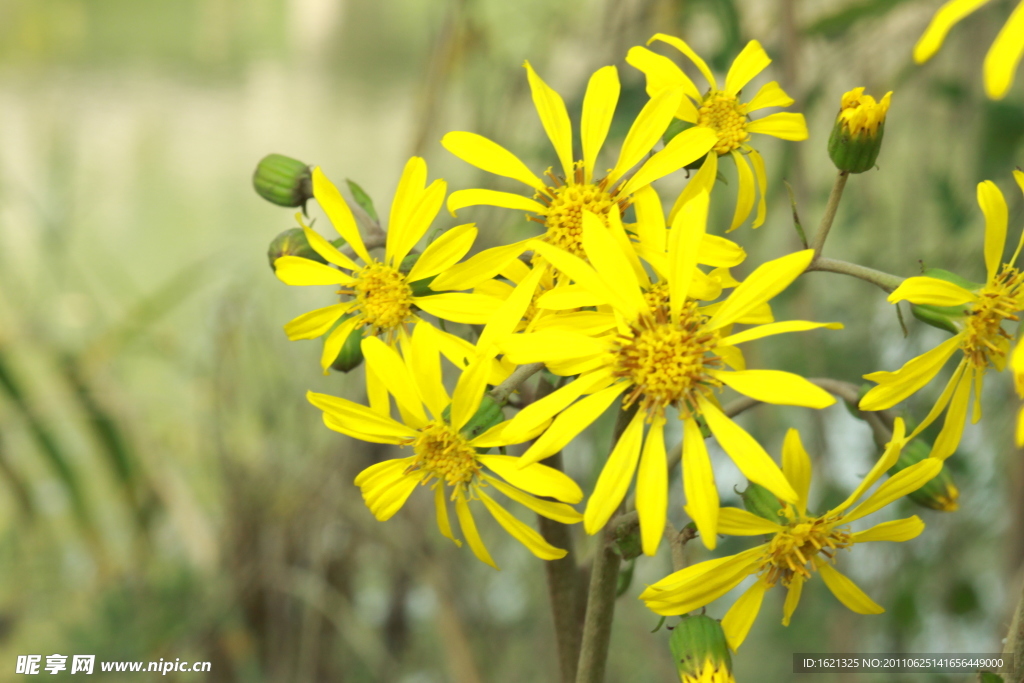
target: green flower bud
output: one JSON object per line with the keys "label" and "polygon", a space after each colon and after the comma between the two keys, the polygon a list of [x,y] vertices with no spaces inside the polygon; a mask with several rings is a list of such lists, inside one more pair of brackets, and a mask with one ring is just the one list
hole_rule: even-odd
{"label": "green flower bud", "polygon": [[309,167],[300,161],[278,154],[270,154],[263,158],[258,164],[253,176],[253,184],[257,193],[269,202],[286,207],[304,207],[306,202],[313,197],[311,171]]}
{"label": "green flower bud", "polygon": [[765,519],[779,523],[783,505],[773,493],[764,487],[749,481],[747,489],[740,494],[742,500],[746,510]]}
{"label": "green flower bud", "polygon": [[326,260],[310,246],[305,234],[301,228],[292,228],[279,234],[270,244],[267,255],[272,269],[276,271],[275,263],[278,258],[288,255],[297,256],[326,264]]}
{"label": "green flower bud", "polygon": [[726,637],[720,622],[704,615],[684,616],[679,624],[675,626],[670,641],[670,646],[682,683],[712,682],[733,683],[731,656]]}
{"label": "green flower bud", "polygon": [[870,169],[874,166],[881,148],[884,132],[884,124],[892,93],[887,93],[877,104],[873,97],[863,94],[864,88],[860,87],[844,94],[841,101],[841,107],[828,143],[829,155],[838,169],[851,173],[861,173]]}
{"label": "green flower bud", "polygon": [[[915,317],[923,322],[939,329],[945,330],[955,334],[962,330],[967,305],[947,307],[919,304],[912,304],[911,308]],[[956,274],[946,270],[937,268],[927,268],[922,272],[924,276],[942,280],[952,283],[971,291],[976,291],[982,288],[982,284],[969,281]]]}
{"label": "green flower bud", "polygon": [[[347,373],[359,366],[363,361],[363,355],[361,347],[361,343],[363,338],[363,330],[358,327],[350,332],[341,349],[335,361],[331,364],[331,368],[337,371]],[[352,316],[347,314],[340,319],[338,325]]]}
{"label": "green flower bud", "polygon": [[[906,497],[917,504],[934,510],[950,512],[957,510],[959,493],[947,468],[944,464],[938,475],[923,486]],[[887,474],[891,476],[929,457],[932,445],[921,439],[915,439],[903,448],[899,458]]]}

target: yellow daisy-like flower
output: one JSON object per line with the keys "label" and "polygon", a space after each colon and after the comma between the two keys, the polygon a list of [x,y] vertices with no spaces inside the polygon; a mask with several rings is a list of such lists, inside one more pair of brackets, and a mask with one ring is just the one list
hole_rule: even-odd
{"label": "yellow daisy-like flower", "polygon": [[[984,61],[984,83],[987,96],[992,99],[1002,99],[1012,86],[1015,72],[1024,53],[1024,1],[1015,8],[992,44]],[[987,3],[989,0],[949,0],[940,7],[914,48],[913,55],[915,61],[920,64],[931,58],[939,49],[948,33],[954,25]]]}
{"label": "yellow daisy-like flower", "polygon": [[756,120],[749,119],[750,113],[769,107],[788,107],[795,101],[774,81],[765,84],[749,102],[740,102],[740,92],[747,84],[770,64],[771,60],[757,40],[750,41],[735,59],[727,74],[724,89],[720,89],[717,80],[707,65],[688,44],[679,38],[659,33],[647,42],[662,41],[676,48],[694,63],[708,82],[710,88],[703,94],[689,77],[670,59],[641,46],[631,48],[625,61],[646,74],[648,94],[653,96],[682,87],[685,94],[675,115],[679,119],[695,125],[691,130],[711,130],[716,135],[715,154],[708,154],[703,166],[708,166],[711,180],[717,175],[718,156],[731,155],[736,165],[739,182],[738,199],[730,231],[740,226],[750,214],[755,202],[755,194],[761,195],[752,228],[762,225],[766,214],[765,194],[767,179],[763,158],[749,143],[751,134],[764,134],[786,140],[797,141],[808,139],[808,129],[801,113],[777,112]]}
{"label": "yellow daisy-like flower", "polygon": [[[508,422],[501,422],[480,433],[471,423],[483,401],[489,372],[488,357],[480,357],[464,369],[450,398],[443,384],[437,330],[420,323],[413,331],[405,357],[374,336],[363,339],[362,346],[368,368],[381,379],[403,415],[401,423],[389,417],[387,405],[368,407],[337,397],[309,392],[308,400],[323,411],[327,427],[363,441],[412,447],[412,455],[375,464],[362,471],[354,480],[371,512],[380,522],[392,518],[419,484],[433,488],[437,523],[443,535],[460,545],[451,528],[447,502],[453,502],[462,533],[477,558],[498,569],[478,532],[469,504],[481,503],[505,530],[543,560],[563,558],[567,552],[548,544],[540,534],[507,511],[493,496],[497,492],[541,515],[569,525],[582,518],[569,504],[581,501],[583,494],[576,482],[560,471],[535,463],[521,468],[517,457],[485,453],[489,449],[511,444],[503,435]],[[556,502],[537,497],[555,498]]]}
{"label": "yellow daisy-like flower", "polygon": [[[446,182],[437,179],[426,188],[427,168],[422,158],[414,157],[407,163],[393,201],[383,261],[371,256],[362,240],[352,212],[335,185],[330,182],[318,167],[313,170],[313,193],[341,237],[349,244],[362,264],[345,255],[312,229],[303,227],[310,246],[332,266],[297,256],[282,256],[274,261],[277,277],[288,285],[340,285],[345,301],[301,315],[284,326],[291,340],[312,339],[323,335],[347,313],[348,317],[331,332],[325,343],[321,363],[326,372],[352,330],[363,328],[367,334],[382,335],[390,344],[406,333],[406,327],[418,320],[417,309],[442,319],[471,324],[485,324],[500,300],[474,292],[439,292],[438,279],[449,289],[468,289],[495,275],[506,261],[518,254],[503,247],[486,251],[456,266],[457,262],[470,250],[478,230],[471,223],[450,229],[427,247],[407,273],[401,271],[403,261],[426,232],[439,211],[446,192]],[[417,294],[411,285],[435,277],[426,294]],[[452,277],[453,265],[459,269]]]}
{"label": "yellow daisy-like flower", "polygon": [[719,533],[738,536],[772,535],[768,542],[735,555],[706,561],[674,573],[647,588],[640,597],[654,612],[664,615],[683,614],[707,605],[734,588],[750,575],[759,577],[731,607],[722,620],[722,626],[733,650],[741,645],[758,614],[765,592],[778,584],[787,589],[782,623],[787,626],[799,602],[804,584],[816,571],[840,602],[853,611],[862,614],[876,614],[884,611],[851,580],[832,566],[837,552],[859,543],[875,541],[906,541],[919,536],[925,525],[917,516],[881,523],[863,531],[852,532],[847,525],[878,510],[921,487],[938,474],[942,466],[940,461],[928,458],[892,476],[861,503],[850,509],[885,472],[895,464],[905,442],[903,421],[897,418],[893,437],[882,456],[854,492],[840,505],[817,517],[807,512],[812,465],[796,430],[790,429],[783,445],[783,469],[786,479],[798,495],[795,502],[784,504],[778,523],[737,508],[722,508],[719,513]]}
{"label": "yellow daisy-like flower", "polygon": [[[787,500],[796,502],[796,494],[761,445],[722,412],[714,393],[724,386],[767,403],[823,408],[834,403],[834,397],[797,375],[775,370],[746,370],[739,344],[773,334],[842,325],[792,321],[760,325],[734,334],[730,327],[760,309],[804,271],[813,255],[809,249],[762,264],[723,301],[702,308],[692,296],[693,287],[700,286],[696,259],[705,231],[709,195],[702,191],[680,211],[668,235],[668,259],[651,263],[664,277],[655,289],[611,231],[595,215],[584,213],[582,245],[588,261],[538,240],[530,246],[583,289],[591,292],[612,311],[581,311],[575,316],[595,321],[580,328],[601,332],[552,329],[509,336],[499,343],[512,363],[544,362],[557,375],[579,375],[575,380],[522,410],[513,420],[509,433],[529,433],[558,413],[558,417],[522,457],[525,463],[536,462],[557,452],[605,411],[617,397],[624,394],[623,407],[640,406],[608,458],[584,513],[585,531],[595,534],[615,512],[638,469],[636,498],[644,553],[654,554],[664,531],[668,497],[664,430],[667,406],[675,406],[683,423],[683,478],[688,510],[709,549],[716,544],[718,496],[708,454],[697,418],[702,418],[743,474]],[[644,424],[651,424],[645,440]]]}
{"label": "yellow daisy-like flower", "polygon": [[[991,180],[978,184],[977,198],[986,220],[984,252],[987,274],[986,283],[976,290],[970,290],[949,281],[923,276],[908,278],[887,297],[890,302],[908,301],[915,304],[963,308],[963,315],[951,320],[960,330],[956,335],[893,372],[881,371],[863,376],[878,383],[860,401],[861,410],[881,410],[890,407],[912,395],[935,377],[949,359],[960,349],[963,356],[947,385],[932,409],[911,436],[916,436],[949,407],[943,426],[933,445],[931,456],[943,460],[955,451],[963,432],[973,386],[974,398],[973,423],[981,419],[981,392],[984,375],[989,366],[1003,371],[1013,338],[1002,326],[1005,321],[1019,321],[1018,314],[1024,307],[1024,276],[1015,265],[1024,243],[1024,234],[1009,263],[1002,260],[1007,235],[1008,209],[1003,194]],[[1014,171],[1016,182],[1024,191],[1024,172]]]}
{"label": "yellow daisy-like flower", "polygon": [[891,100],[892,91],[887,92],[880,101],[876,101],[871,95],[863,95],[865,87],[858,87],[844,94],[841,99],[841,106],[837,120],[851,136],[857,136],[863,134],[870,136],[876,136],[879,128],[884,124]]}
{"label": "yellow daisy-like flower", "polygon": [[603,176],[596,172],[596,160],[606,140],[620,93],[617,71],[613,65],[602,68],[591,76],[584,99],[580,131],[583,160],[576,160],[573,149],[573,133],[568,113],[562,97],[544,82],[526,61],[526,68],[535,106],[542,124],[556,151],[564,175],[558,176],[549,167],[546,181],[537,176],[514,154],[483,136],[461,131],[448,133],[441,141],[444,147],[461,159],[485,171],[520,181],[534,190],[533,198],[513,193],[482,189],[457,190],[448,198],[448,209],[453,213],[467,206],[487,205],[526,211],[534,214],[528,218],[545,226],[544,241],[577,255],[581,255],[580,240],[583,212],[588,211],[603,218],[613,211],[622,211],[631,203],[634,192],[700,158],[715,144],[715,138],[706,131],[694,131],[679,136],[644,162],[630,178],[625,176],[650,153],[668,126],[683,97],[682,89],[666,89],[644,106],[626,136],[614,167]]}

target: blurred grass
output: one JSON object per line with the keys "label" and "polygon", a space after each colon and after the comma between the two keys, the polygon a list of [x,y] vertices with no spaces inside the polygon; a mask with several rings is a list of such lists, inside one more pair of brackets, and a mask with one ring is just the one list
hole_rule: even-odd
{"label": "blurred grass", "polygon": [[[810,141],[762,144],[770,174],[768,223],[734,233],[756,263],[797,247],[784,180],[791,182],[805,228],[815,228],[834,175],[824,148],[841,93],[862,84],[875,94],[896,90],[878,170],[852,179],[827,247],[828,254],[910,276],[924,262],[980,277],[982,223],[973,184],[991,177],[1008,193],[1013,227],[1023,216],[1009,173],[1022,159],[1024,109],[1019,86],[1000,104],[986,102],[978,83],[984,54],[1008,3],[996,3],[956,28],[935,60],[913,67],[908,54],[935,5],[924,0],[742,3],[726,0],[543,3],[286,0],[5,0],[0,6],[0,439],[0,661],[26,653],[96,654],[100,659],[210,659],[216,681],[553,681],[556,664],[541,565],[493,528],[482,531],[504,570],[496,575],[419,523],[430,507],[417,497],[387,525],[373,521],[350,480],[389,451],[329,433],[302,398],[307,388],[361,398],[361,375],[320,377],[317,342],[289,343],[279,328],[297,313],[324,304],[326,293],[285,288],[270,275],[262,252],[292,217],[256,199],[248,184],[253,163],[272,150],[321,164],[332,178],[353,178],[385,210],[406,155],[419,152],[452,189],[493,182],[444,152],[438,141],[447,130],[470,129],[491,136],[541,171],[555,160],[533,112],[521,65],[526,58],[564,95],[576,122],[588,72],[607,63],[618,64],[624,87],[608,157],[644,100],[642,78],[622,62],[626,50],[658,31],[682,35],[722,73],[747,39],[758,38],[776,61],[761,80],[779,79],[809,119]],[[1014,402],[1007,376],[988,381],[986,422],[969,430],[953,466],[963,495],[961,513],[947,515],[905,507],[900,513],[922,515],[930,529],[914,543],[855,550],[843,565],[889,612],[874,618],[849,614],[818,584],[811,585],[790,629],[780,627],[781,596],[772,595],[736,661],[739,680],[787,680],[792,651],[988,651],[998,649],[1024,553],[1020,503],[1024,472],[1009,439]],[[749,362],[857,382],[863,372],[896,366],[941,338],[912,320],[905,340],[891,306],[868,284],[821,273],[809,275],[778,300],[777,317],[841,320],[848,329],[759,342]],[[839,406],[823,412],[763,407],[743,419],[776,456],[786,427],[801,427],[821,476],[820,505],[843,494],[875,457],[866,428]],[[637,561],[632,586],[618,605],[608,680],[673,680],[666,633],[634,597],[669,570],[667,553]],[[599,471],[588,450],[606,445],[611,426],[606,418],[566,452],[567,469],[588,489]],[[533,233],[513,212],[479,209],[459,217],[478,222],[485,245]],[[712,214],[719,233],[731,214],[736,182],[728,169]],[[715,466],[726,504],[739,474],[720,457]],[[920,415],[939,387],[910,403]],[[585,559],[592,547],[576,528],[576,543]],[[680,491],[674,490],[673,516],[682,523]],[[680,177],[665,179],[665,192],[683,186]],[[726,599],[708,610],[721,617]]]}

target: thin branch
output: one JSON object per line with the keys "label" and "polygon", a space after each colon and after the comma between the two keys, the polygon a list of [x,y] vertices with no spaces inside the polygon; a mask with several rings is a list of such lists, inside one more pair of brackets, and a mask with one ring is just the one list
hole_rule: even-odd
{"label": "thin branch", "polygon": [[490,397],[500,404],[506,403],[510,395],[525,381],[544,367],[543,363],[538,362],[522,365],[518,367],[500,384],[490,391]]}
{"label": "thin branch", "polygon": [[847,171],[840,171],[837,176],[831,191],[825,211],[818,229],[815,235],[811,246],[814,250],[814,260],[820,259],[824,244],[834,220],[849,174]]}
{"label": "thin branch", "polygon": [[1024,666],[1020,666],[1024,659],[1024,590],[1022,590],[1014,612],[1004,645],[1003,654],[1013,657],[1014,671],[1003,678],[1008,683],[1022,683],[1024,679]]}
{"label": "thin branch", "polygon": [[819,271],[833,272],[853,276],[871,283],[890,293],[900,285],[905,278],[857,264],[835,259],[821,257],[812,261],[805,272]]}
{"label": "thin branch", "polygon": [[695,538],[697,533],[694,527],[690,525],[685,526],[682,530],[677,530],[671,522],[667,521],[664,535],[670,546],[673,568],[673,572],[683,570],[687,565],[684,550],[687,543]]}

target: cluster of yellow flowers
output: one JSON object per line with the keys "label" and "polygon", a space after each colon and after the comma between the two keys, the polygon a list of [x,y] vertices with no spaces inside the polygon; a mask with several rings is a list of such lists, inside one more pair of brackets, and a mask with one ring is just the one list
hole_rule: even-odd
{"label": "cluster of yellow flowers", "polygon": [[[506,499],[566,525],[582,521],[587,534],[597,534],[622,510],[632,485],[642,552],[653,556],[665,534],[670,491],[665,425],[675,418],[682,424],[682,479],[685,507],[707,549],[715,549],[718,534],[768,537],[767,541],[740,553],[687,567],[650,586],[639,596],[658,615],[681,615],[703,607],[754,575],[756,579],[724,616],[721,625],[732,650],[744,641],[768,588],[786,587],[783,623],[788,624],[807,580],[817,573],[840,601],[856,613],[884,611],[834,565],[838,551],[866,541],[907,541],[921,533],[925,524],[916,516],[853,531],[849,525],[929,483],[959,444],[973,387],[975,421],[980,418],[981,381],[989,366],[1002,370],[1009,359],[1024,396],[1024,355],[1003,326],[1024,308],[1024,277],[1014,265],[1021,247],[1004,263],[1008,209],[1002,194],[990,180],[978,185],[978,200],[985,217],[986,283],[974,285],[941,271],[907,279],[890,293],[889,302],[908,301],[941,316],[956,335],[896,371],[864,375],[877,384],[859,403],[864,411],[893,407],[926,385],[958,350],[964,355],[934,407],[909,435],[900,417],[879,460],[845,501],[822,515],[809,512],[811,461],[796,430],[788,431],[780,463],[724,410],[719,398],[726,387],[757,402],[822,409],[836,402],[821,386],[788,371],[748,368],[742,345],[772,335],[843,327],[839,322],[775,321],[770,303],[820,257],[812,247],[759,264],[740,282],[730,272],[747,258],[742,246],[708,231],[709,208],[722,155],[732,157],[740,184],[732,221],[722,232],[765,222],[766,163],[753,145],[754,133],[795,141],[809,137],[803,115],[786,111],[750,118],[761,109],[789,107],[794,100],[773,80],[747,100],[741,91],[771,63],[760,43],[751,40],[734,61],[721,87],[708,65],[680,38],[657,33],[650,41],[669,45],[693,63],[709,85],[702,92],[673,59],[637,45],[625,60],[645,74],[649,99],[636,116],[610,169],[601,173],[599,161],[620,96],[618,71],[609,65],[591,75],[583,100],[578,144],[563,99],[526,63],[527,77],[539,119],[555,150],[558,167],[538,175],[508,149],[473,132],[450,132],[441,141],[446,150],[481,170],[524,183],[524,193],[461,188],[446,197],[451,215],[481,204],[523,212],[542,229],[530,239],[481,251],[467,259],[478,232],[473,224],[460,225],[419,247],[446,199],[445,181],[430,182],[424,159],[410,159],[397,186],[379,259],[371,254],[350,206],[318,167],[311,172],[312,193],[344,242],[343,246],[302,225],[312,254],[279,256],[274,263],[277,276],[288,285],[336,285],[341,301],[297,317],[284,327],[291,340],[326,336],[322,358],[324,372],[353,340],[365,361],[366,403],[310,392],[328,428],[357,439],[402,447],[407,455],[369,466],[355,480],[370,511],[382,522],[395,514],[420,485],[432,489],[439,532],[496,569],[472,511],[482,505],[499,525],[542,560],[566,555],[504,507]],[[615,404],[619,435],[589,496],[564,472],[542,464]],[[721,505],[705,439],[711,435],[749,481],[769,491],[779,503],[774,516]],[[836,127],[848,139],[876,145],[864,157],[873,166],[892,93],[876,101],[858,88],[844,95]],[[898,462],[902,449],[949,408],[929,457],[903,468],[870,491]],[[506,420],[507,400],[527,377],[543,368],[554,379]],[[686,167],[698,168],[666,214],[654,182]],[[933,53],[952,22],[946,9],[917,50],[921,59]],[[470,340],[446,330],[444,321],[472,326]],[[445,382],[445,360],[457,379],[450,394]],[[676,119],[690,125],[674,136],[664,135]],[[506,455],[506,447],[528,444],[521,456]],[[1024,414],[1017,439],[1024,441]]]}

